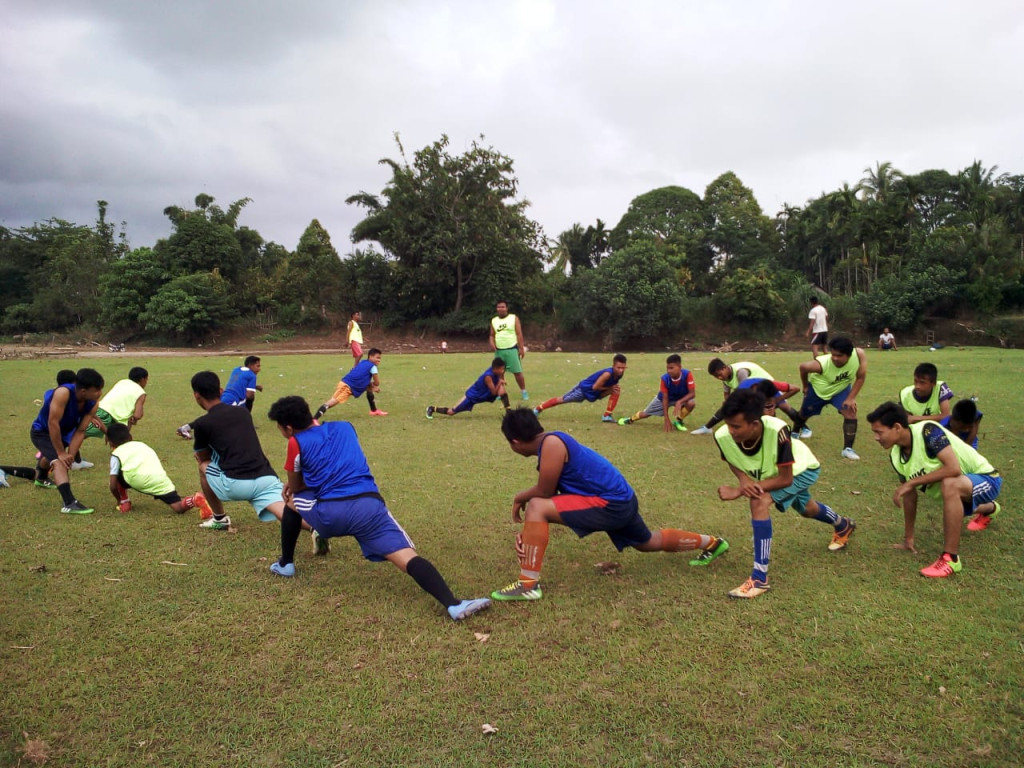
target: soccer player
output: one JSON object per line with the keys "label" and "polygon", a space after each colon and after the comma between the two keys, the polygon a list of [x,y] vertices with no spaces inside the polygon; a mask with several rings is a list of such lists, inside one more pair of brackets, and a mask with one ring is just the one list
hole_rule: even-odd
{"label": "soccer player", "polygon": [[372,347],[367,354],[367,359],[359,362],[351,371],[342,378],[331,398],[320,406],[314,418],[318,420],[331,408],[338,404],[343,403],[351,397],[359,398],[365,391],[371,416],[388,416],[387,412],[378,409],[375,402],[374,394],[380,391],[379,373],[378,369],[382,356],[381,350]]}
{"label": "soccer player", "polygon": [[524,407],[505,413],[501,430],[513,451],[522,456],[537,459],[538,479],[534,485],[516,494],[513,499],[512,520],[524,525],[516,539],[516,549],[520,566],[519,578],[502,589],[492,592],[491,599],[502,601],[525,601],[541,599],[540,575],[551,523],[567,526],[581,538],[596,532],[605,532],[619,551],[631,546],[641,552],[675,552],[700,550],[700,554],[689,564],[693,566],[706,566],[729,549],[728,542],[722,538],[676,529],[650,530],[639,513],[636,494],[619,470],[601,455],[562,432],[545,432],[534,413]]}
{"label": "soccer player", "polygon": [[413,543],[388,510],[351,424],[344,421],[315,424],[306,401],[297,395],[275,401],[268,415],[288,442],[286,466],[291,504],[285,508],[281,531],[282,556],[269,567],[273,573],[287,578],[295,575],[294,552],[303,521],[315,529],[318,537],[327,542],[333,537],[350,536],[355,538],[367,560],[378,562],[387,560],[414,579],[419,586],[444,606],[452,619],[458,621],[490,606],[489,598],[458,600],[431,562],[417,553]]}
{"label": "soccer player", "polygon": [[939,423],[948,429],[973,448],[977,450],[978,446],[978,433],[983,414],[972,399],[964,399],[957,402],[952,408],[950,415],[940,419]]}
{"label": "soccer player", "polygon": [[530,400],[525,383],[525,377],[522,371],[522,360],[527,352],[520,321],[517,315],[510,313],[508,302],[500,299],[496,304],[496,316],[492,317],[489,332],[489,343],[491,350],[505,361],[507,371],[513,374],[517,384],[521,391],[522,401]]}
{"label": "soccer player", "polygon": [[[723,383],[723,404],[732,392],[740,388],[748,379],[776,381],[772,375],[756,363],[744,361],[728,364],[718,358],[714,358],[709,362],[707,370],[709,374]],[[788,383],[777,381],[782,396],[775,398],[776,406],[789,416],[800,429],[804,424],[798,413],[785,401],[798,391],[789,387]],[[705,424],[690,434],[697,435],[711,434],[713,430],[724,418],[720,407]]]}
{"label": "soccer player", "polygon": [[904,539],[895,548],[916,553],[914,533],[918,506],[918,491],[932,498],[941,499],[943,507],[943,551],[934,563],[920,571],[924,577],[943,578],[962,571],[963,566],[958,554],[962,522],[965,516],[974,515],[967,526],[970,531],[984,531],[1002,509],[997,499],[1001,491],[1002,478],[987,459],[940,424],[930,421],[910,423],[906,412],[900,404],[886,402],[867,415],[875,439],[889,454],[892,465],[901,481],[892,497],[894,505],[904,510]]}
{"label": "soccer player", "polygon": [[146,395],[145,389],[148,384],[149,373],[144,367],[131,367],[127,378],[117,382],[100,400],[96,416],[86,430],[87,437],[101,437],[112,423],[121,423],[131,428],[143,418]]}
{"label": "soccer player", "polygon": [[672,354],[666,358],[666,373],[661,376],[659,391],[645,408],[631,416],[618,419],[618,425],[628,425],[654,415],[663,415],[663,430],[669,432],[676,430],[683,432],[687,431],[684,420],[695,408],[695,382],[691,371],[683,369],[680,355]]}
{"label": "soccer player", "polygon": [[353,359],[356,364],[362,359],[362,346],[364,342],[360,325],[361,315],[361,311],[355,311],[350,313],[350,319],[347,325],[347,340]]}
{"label": "soccer player", "polygon": [[624,375],[627,365],[626,355],[616,354],[613,358],[613,366],[595,372],[581,381],[571,390],[563,396],[549,399],[535,408],[534,412],[535,416],[545,410],[564,403],[591,402],[608,397],[608,404],[602,418],[603,422],[615,422],[613,415],[620,393],[619,382]]}
{"label": "soccer player", "polygon": [[792,440],[789,427],[781,420],[764,413],[766,401],[760,392],[749,388],[733,392],[723,405],[724,424],[714,434],[723,459],[738,480],[738,486],[723,485],[718,488],[719,499],[729,501],[745,498],[749,501],[754,548],[754,562],[750,578],[727,594],[735,598],[755,598],[770,589],[767,575],[773,534],[771,512],[773,505],[780,513],[791,507],[804,517],[817,520],[833,527],[833,535],[827,549],[836,551],[844,549],[856,528],[854,520],[839,515],[826,505],[811,498],[810,489],[819,477],[820,464],[808,447],[801,442]]}
{"label": "soccer player", "polygon": [[866,379],[867,365],[864,350],[855,347],[849,339],[838,336],[829,343],[830,353],[800,364],[800,373],[804,397],[799,413],[800,422],[795,422],[794,429],[799,425],[800,432],[792,435],[801,439],[809,438],[813,434],[805,424],[810,417],[819,414],[826,405],[831,404],[843,418],[844,447],[841,456],[850,460],[860,460],[853,448],[857,432],[857,406],[856,399]]}
{"label": "soccer player", "polygon": [[504,377],[506,365],[503,359],[495,356],[490,367],[483,372],[454,407],[438,406],[429,405],[426,409],[426,419],[432,419],[435,413],[453,416],[459,413],[471,411],[476,404],[491,403],[500,398],[506,410],[510,408]]}
{"label": "soccer player", "polygon": [[913,384],[903,388],[900,393],[900,403],[906,411],[910,423],[927,420],[940,421],[950,415],[952,401],[954,394],[945,381],[937,381],[937,368],[934,364],[926,362],[916,366],[913,376]]}
{"label": "soccer player", "polygon": [[806,335],[810,338],[812,357],[816,357],[825,353],[828,336],[828,313],[826,308],[820,304],[816,296],[810,299],[811,308],[808,315],[809,323]]}
{"label": "soccer player", "polygon": [[128,496],[128,490],[133,489],[162,501],[180,514],[198,506],[202,519],[209,519],[214,514],[202,492],[182,499],[167,474],[156,452],[146,444],[133,439],[128,426],[114,421],[106,429],[106,440],[112,449],[110,468],[109,488],[117,503],[117,508],[123,513],[131,512],[132,504]]}
{"label": "soccer player", "polygon": [[193,422],[194,446],[203,493],[214,514],[200,526],[212,530],[228,530],[232,523],[223,506],[223,501],[246,501],[250,503],[261,521],[280,520],[284,511],[283,486],[263,452],[248,409],[229,406],[221,398],[220,379],[214,371],[202,371],[192,377],[191,384],[195,401],[207,413]]}
{"label": "soccer player", "polygon": [[[76,373],[75,382],[61,385],[45,392],[42,406],[31,427],[30,437],[39,454],[35,480],[36,486],[43,488],[58,488],[63,502],[61,512],[69,514],[90,514],[95,510],[81,503],[70,489],[69,470],[85,436],[85,432],[96,412],[104,384],[103,376],[91,368],[83,368]],[[52,470],[56,483],[51,482],[47,476]]]}
{"label": "soccer player", "polygon": [[245,358],[242,366],[235,368],[230,375],[228,382],[221,395],[222,402],[234,406],[244,405],[248,411],[252,412],[255,396],[258,391],[262,391],[262,386],[257,383],[257,376],[261,369],[261,358],[251,354]]}

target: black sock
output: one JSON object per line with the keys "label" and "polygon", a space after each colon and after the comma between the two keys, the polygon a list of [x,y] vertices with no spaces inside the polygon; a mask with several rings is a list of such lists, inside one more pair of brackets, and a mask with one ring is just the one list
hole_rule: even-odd
{"label": "black sock", "polygon": [[37,476],[37,470],[33,468],[29,467],[12,466],[2,465],[0,469],[7,475],[33,481]]}
{"label": "black sock", "polygon": [[281,546],[282,554],[279,560],[279,565],[284,566],[293,562],[296,545],[302,529],[302,517],[291,507],[286,505],[281,520]]}
{"label": "black sock", "polygon": [[377,410],[373,393],[368,391],[366,393],[369,406],[371,411]]}
{"label": "black sock", "polygon": [[247,398],[245,402],[245,406],[247,410],[251,413],[253,409],[254,403],[254,398]]}
{"label": "black sock", "polygon": [[856,438],[858,422],[854,419],[844,419],[843,424],[844,448],[848,448],[852,449]]}
{"label": "black sock", "polygon": [[318,409],[314,415],[314,419],[318,421],[324,416],[328,409],[328,405],[324,402]]}
{"label": "black sock", "polygon": [[723,420],[721,408],[705,423],[704,428],[711,429]]}
{"label": "black sock", "polygon": [[444,606],[449,607],[459,603],[444,579],[431,562],[421,556],[416,555],[407,565],[406,571],[422,589],[430,594]]}
{"label": "black sock", "polygon": [[507,394],[499,396],[506,410],[510,410],[510,402]]}
{"label": "black sock", "polygon": [[44,467],[41,459],[35,469],[35,481],[46,481],[49,471],[49,466]]}
{"label": "black sock", "polygon": [[953,554],[946,552],[943,553],[949,555],[950,558],[952,562],[957,562],[959,558],[957,554]]}
{"label": "black sock", "polygon": [[66,482],[57,486],[58,491],[59,491],[65,506],[71,505],[76,499],[71,489],[70,482]]}

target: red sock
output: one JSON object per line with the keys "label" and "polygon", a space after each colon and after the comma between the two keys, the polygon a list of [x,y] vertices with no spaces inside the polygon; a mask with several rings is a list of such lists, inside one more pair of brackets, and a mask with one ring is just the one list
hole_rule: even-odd
{"label": "red sock", "polygon": [[662,545],[661,550],[667,552],[673,552],[686,551],[705,548],[710,545],[714,537],[677,529],[661,529]]}
{"label": "red sock", "polygon": [[555,397],[548,400],[543,403],[537,407],[537,411],[542,411],[553,406],[558,404],[559,398]]}
{"label": "red sock", "polygon": [[188,496],[183,499],[184,510],[189,510],[195,507],[195,496]]}
{"label": "red sock", "polygon": [[605,415],[612,415],[614,410],[617,405],[619,398],[619,393],[613,392],[609,397],[608,402],[605,413]]}
{"label": "red sock", "polygon": [[538,581],[544,555],[549,538],[549,524],[545,521],[534,522],[526,521],[521,534],[520,575],[520,580],[529,586],[535,586]]}

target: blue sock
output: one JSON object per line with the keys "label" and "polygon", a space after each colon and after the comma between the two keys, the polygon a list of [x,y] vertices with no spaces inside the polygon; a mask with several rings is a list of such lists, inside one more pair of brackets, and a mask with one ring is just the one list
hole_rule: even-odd
{"label": "blue sock", "polygon": [[842,521],[842,517],[838,515],[829,507],[823,503],[818,502],[819,512],[813,519],[835,526]]}
{"label": "blue sock", "polygon": [[752,520],[754,551],[754,563],[751,578],[762,583],[767,583],[767,572],[770,556],[773,529],[771,519],[765,520]]}

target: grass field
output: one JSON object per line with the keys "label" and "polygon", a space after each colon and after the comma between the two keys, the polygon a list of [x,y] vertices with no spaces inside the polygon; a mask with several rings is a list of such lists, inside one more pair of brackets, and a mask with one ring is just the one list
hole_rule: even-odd
{"label": "grass field", "polygon": [[[751,562],[749,513],[744,502],[721,503],[715,488],[731,479],[710,438],[662,432],[658,418],[625,428],[600,423],[602,405],[563,405],[542,417],[545,428],[565,430],[610,458],[636,487],[648,525],[677,527],[726,536],[733,549],[707,569],[689,568],[687,555],[617,553],[603,535],[580,539],[554,528],[544,567],[545,598],[538,603],[499,605],[458,625],[395,567],[363,561],[353,541],[334,542],[330,556],[315,559],[302,539],[293,581],[272,576],[267,568],[279,550],[279,525],[258,523],[249,507],[229,505],[237,533],[201,531],[196,515],[175,516],[161,502],[133,495],[134,512],[119,514],[106,487],[107,449],[91,439],[82,452],[97,468],[71,475],[76,494],[98,510],[87,518],[61,515],[58,495],[13,478],[0,501],[0,764],[79,766],[877,766],[1020,766],[1024,752],[1024,590],[1020,415],[1016,403],[1024,352],[949,348],[869,354],[868,380],[859,400],[862,416],[910,382],[914,364],[931,359],[958,396],[976,395],[984,412],[980,449],[1004,474],[1003,514],[985,533],[963,533],[964,572],[948,580],[925,580],[917,572],[941,551],[940,510],[929,500],[918,517],[918,556],[890,548],[902,535],[902,513],[891,504],[895,475],[864,422],[857,441],[861,462],[841,460],[840,417],[832,410],[813,420],[810,446],[824,467],[815,495],[860,525],[846,552],[828,553],[829,528],[790,513],[776,515],[770,593],[753,601],[729,601],[725,593],[748,576]],[[423,419],[426,404],[453,403],[489,362],[488,355],[384,355],[379,405],[391,415],[371,419],[363,399],[338,406],[328,416],[353,421],[390,508],[460,596],[482,596],[516,577],[510,498],[535,480],[535,463],[511,453],[500,432],[497,404],[452,418]],[[158,451],[182,494],[198,487],[190,447],[173,429],[198,414],[188,383],[192,372],[209,367],[225,376],[241,358],[122,358],[0,362],[5,434],[0,463],[31,464],[28,431],[40,398],[60,367],[96,366],[111,385],[137,363],[152,371],[145,418],[133,432]],[[265,357],[255,417],[263,445],[275,468],[283,463],[285,443],[264,415],[275,398],[303,394],[314,406],[331,394],[347,355]],[[533,402],[563,393],[589,372],[610,364],[610,355],[528,355],[525,366]],[[618,411],[625,416],[644,406],[656,390],[665,355],[631,354]],[[720,402],[720,386],[705,373],[709,353],[683,357],[698,381],[697,426]],[[791,382],[805,353],[747,354],[725,358],[754,360]],[[604,576],[594,565],[604,560],[622,563],[617,573]]]}

